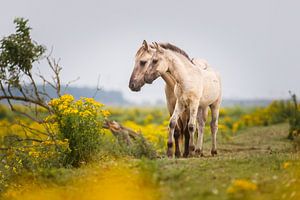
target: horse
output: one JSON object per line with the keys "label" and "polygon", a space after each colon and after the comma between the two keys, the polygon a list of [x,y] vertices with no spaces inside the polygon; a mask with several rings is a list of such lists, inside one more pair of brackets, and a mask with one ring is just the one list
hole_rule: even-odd
{"label": "horse", "polygon": [[[169,128],[168,147],[171,147],[173,143],[174,130],[180,116],[187,111],[189,111],[188,131],[190,136],[189,146],[191,150],[195,149],[195,151],[201,155],[203,155],[203,132],[208,113],[208,108],[212,109],[211,110],[212,119],[210,124],[212,141],[211,155],[213,156],[217,155],[217,143],[216,139],[218,128],[218,122],[220,105],[222,100],[222,92],[220,74],[211,68],[205,70],[196,66],[185,56],[175,51],[162,48],[159,44],[155,43],[155,50],[145,74],[144,78],[145,82],[150,84],[159,77],[164,76],[167,72],[175,79],[176,83],[174,88],[174,92],[176,99],[175,107],[172,115],[170,119]],[[194,139],[194,134],[196,130],[196,124],[198,124],[198,138],[195,148]]]}
{"label": "horse", "polygon": [[[133,70],[131,76],[129,83],[129,88],[133,91],[140,91],[141,87],[145,84],[144,75],[150,62],[149,62],[155,50],[153,45],[148,45],[148,43],[144,40],[141,47],[140,47],[135,56],[135,65]],[[179,137],[185,136],[185,145],[183,156],[186,157],[189,155],[189,133],[186,126],[188,119],[188,113],[182,115],[177,126],[175,128],[174,138],[175,140],[175,156],[180,158]],[[161,76],[166,83],[165,88],[165,93],[167,102],[167,106],[170,116],[171,116],[174,110],[176,102],[176,98],[174,92],[175,81],[171,75],[167,73]],[[160,43],[161,46],[166,49],[171,49],[176,51],[180,53],[190,59],[184,51],[173,45],[168,43]],[[202,68],[205,69],[208,67],[208,63],[203,59],[196,59],[194,58],[190,61]],[[172,148],[168,148],[168,155],[172,154]]]}

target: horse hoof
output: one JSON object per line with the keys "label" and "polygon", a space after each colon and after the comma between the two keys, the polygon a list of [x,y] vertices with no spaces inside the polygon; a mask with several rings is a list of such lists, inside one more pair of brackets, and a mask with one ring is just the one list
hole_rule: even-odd
{"label": "horse hoof", "polygon": [[217,155],[217,150],[213,150],[212,148],[211,153],[212,157],[213,156]]}
{"label": "horse hoof", "polygon": [[173,153],[172,149],[168,149],[167,151],[167,155],[170,159],[171,158],[173,157]]}
{"label": "horse hoof", "polygon": [[189,152],[184,152],[183,155],[184,158],[188,158],[189,154]]}
{"label": "horse hoof", "polygon": [[189,149],[192,153],[195,149],[195,146],[194,145],[190,145],[192,146],[189,146]]}
{"label": "horse hoof", "polygon": [[201,157],[203,157],[204,156],[203,151],[204,150],[197,149],[196,148],[195,153]]}
{"label": "horse hoof", "polygon": [[180,158],[181,156],[180,152],[176,152],[175,150],[175,156],[176,158]]}

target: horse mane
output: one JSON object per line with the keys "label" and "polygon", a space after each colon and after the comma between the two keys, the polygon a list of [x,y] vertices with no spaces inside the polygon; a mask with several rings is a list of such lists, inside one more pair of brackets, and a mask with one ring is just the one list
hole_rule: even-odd
{"label": "horse mane", "polygon": [[[192,60],[185,51],[174,45],[170,43],[159,43],[159,44],[162,48],[170,50],[178,53],[184,56],[193,64],[194,64]],[[136,54],[136,57],[140,56],[145,50],[143,46],[141,46],[138,50]],[[150,48],[154,48],[154,47],[151,43],[149,46]]]}
{"label": "horse mane", "polygon": [[181,54],[187,58],[187,59],[191,61],[190,57],[188,55],[185,51],[174,45],[169,43],[159,43],[160,46],[165,49],[169,49],[170,50]]}

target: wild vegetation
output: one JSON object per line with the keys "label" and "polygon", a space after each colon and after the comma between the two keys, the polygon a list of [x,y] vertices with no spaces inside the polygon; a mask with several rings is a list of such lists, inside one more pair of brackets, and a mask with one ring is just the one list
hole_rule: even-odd
{"label": "wild vegetation", "polygon": [[[77,100],[71,95],[63,92],[67,86],[60,84],[60,73],[62,69],[57,62],[48,56],[45,57],[53,74],[53,80],[49,81],[41,74],[33,75],[33,63],[43,57],[46,49],[31,39],[27,20],[16,19],[16,33],[2,39],[0,49],[0,101],[0,197],[4,199],[199,199],[300,199],[300,177],[299,137],[300,129],[300,108],[294,94],[291,101],[275,101],[266,107],[237,107],[221,108],[220,113],[218,143],[219,154],[215,157],[209,157],[210,131],[207,123],[204,133],[204,157],[196,157],[173,159],[166,158],[167,125],[169,117],[165,108],[129,108],[107,107],[91,98],[83,97]],[[42,88],[51,86],[57,93],[55,97],[51,97]],[[36,79],[42,80],[43,86],[37,88]]]}

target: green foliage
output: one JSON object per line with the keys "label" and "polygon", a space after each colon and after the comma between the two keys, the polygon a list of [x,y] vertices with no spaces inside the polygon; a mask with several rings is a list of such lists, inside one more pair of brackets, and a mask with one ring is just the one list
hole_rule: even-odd
{"label": "green foliage", "polygon": [[244,109],[237,107],[222,109],[220,111],[219,128],[220,132],[225,133],[235,133],[247,127],[260,126],[266,126],[274,124],[283,123],[288,121],[291,115],[293,108],[293,106],[290,101],[276,101],[275,99],[272,103],[265,107],[256,107],[248,109]]}
{"label": "green foliage", "polygon": [[292,109],[290,114],[290,118],[289,122],[290,126],[289,134],[288,138],[290,139],[294,139],[296,137],[300,135],[300,111],[298,107],[299,107],[297,100],[297,98],[295,94],[291,94],[292,100],[293,106],[292,104]]}
{"label": "green foliage", "polygon": [[32,63],[38,60],[42,56],[45,51],[45,48],[37,43],[31,39],[30,34],[31,29],[28,25],[28,20],[21,18],[17,18],[13,21],[16,25],[16,33],[3,38],[0,42],[0,79],[6,81],[10,84],[14,86],[19,86],[19,81],[20,75],[23,73],[28,74],[32,68]]}
{"label": "green foliage", "polygon": [[97,102],[91,98],[81,98],[80,100],[76,101],[73,96],[67,94],[56,99],[52,99],[49,103],[54,112],[54,115],[49,117],[47,120],[53,122],[58,129],[58,137],[61,139],[67,139],[69,142],[69,147],[71,151],[69,153],[66,160],[66,165],[80,166],[80,164],[88,162],[95,154],[100,148],[101,137],[103,133],[102,128],[103,120],[108,114],[106,110],[103,110],[103,104]]}
{"label": "green foliage", "polygon": [[100,147],[101,147],[99,151],[98,158],[102,159],[108,158],[106,157],[122,158],[126,157],[143,158],[153,159],[157,157],[157,150],[153,143],[145,138],[142,134],[134,140],[131,141],[133,142],[129,145],[122,140],[119,140],[114,136],[112,134],[109,130],[105,130],[105,134],[101,137]]}
{"label": "green foliage", "polygon": [[131,148],[130,146],[130,151],[133,156],[137,158],[142,158],[144,157],[149,159],[153,159],[157,157],[156,151],[153,145],[143,137],[143,135],[140,136],[142,137],[138,137],[134,142],[133,146]]}
{"label": "green foliage", "polygon": [[63,163],[65,159],[65,155],[69,152],[68,143],[66,140],[58,140],[52,141],[48,140],[43,142],[39,142],[31,140],[25,140],[17,136],[10,135],[5,137],[3,147],[7,148],[1,160],[0,165],[0,191],[4,189],[8,185],[9,181],[19,176],[24,173],[36,173],[40,168],[46,169],[63,167],[62,163]]}
{"label": "green foliage", "polygon": [[11,120],[12,120],[13,117],[11,112],[10,111],[7,107],[7,106],[0,104],[0,120],[4,119]]}

